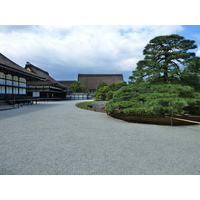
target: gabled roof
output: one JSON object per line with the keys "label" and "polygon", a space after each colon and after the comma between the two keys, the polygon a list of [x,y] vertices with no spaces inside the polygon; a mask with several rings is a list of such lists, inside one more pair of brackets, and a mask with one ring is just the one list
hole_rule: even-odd
{"label": "gabled roof", "polygon": [[69,88],[71,88],[71,85],[77,81],[75,80],[70,80],[72,81],[68,80],[70,81],[66,80],[58,80],[60,81],[56,81],[58,82],[63,85],[64,85]]}
{"label": "gabled roof", "polygon": [[27,62],[25,68],[27,71],[30,71],[45,78],[47,80],[51,81],[52,82],[56,82],[49,74],[49,73],[35,66],[29,62]]}
{"label": "gabled roof", "polygon": [[28,85],[52,85],[60,87],[64,89],[66,89],[68,88],[64,85],[60,83],[51,77],[48,72],[45,71],[35,66],[29,62],[27,62],[25,68],[26,70],[36,74],[45,78],[45,80],[43,81],[30,81],[29,80]]}
{"label": "gabled roof", "polygon": [[42,79],[44,78],[40,76],[33,73],[29,71],[28,71],[11,60],[2,54],[0,52],[0,65],[1,65],[0,67],[6,70],[15,72],[24,76],[27,77],[41,80]]}
{"label": "gabled roof", "polygon": [[78,74],[78,81],[83,83],[83,85],[84,83],[87,89],[96,89],[98,85],[100,82],[104,82],[108,84],[108,85],[114,82],[123,82],[123,75],[121,74]]}

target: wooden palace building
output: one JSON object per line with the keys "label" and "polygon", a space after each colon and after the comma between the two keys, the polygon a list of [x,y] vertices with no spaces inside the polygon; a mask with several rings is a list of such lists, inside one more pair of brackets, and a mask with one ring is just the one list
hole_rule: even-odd
{"label": "wooden palace building", "polygon": [[27,81],[27,95],[29,96],[41,98],[46,98],[57,99],[55,98],[65,99],[68,89],[66,86],[60,83],[51,77],[48,72],[45,71],[35,66],[28,62],[27,61],[25,68],[26,70],[31,72],[35,74],[44,78],[44,80],[31,80]]}
{"label": "wooden palace building", "polygon": [[27,94],[27,82],[30,81],[40,81],[44,78],[23,68],[2,54],[0,52],[0,100],[1,102],[23,98],[25,98]]}

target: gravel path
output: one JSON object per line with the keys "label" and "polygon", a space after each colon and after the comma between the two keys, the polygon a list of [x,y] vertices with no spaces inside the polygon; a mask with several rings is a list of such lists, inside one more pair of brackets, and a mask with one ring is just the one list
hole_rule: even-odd
{"label": "gravel path", "polygon": [[82,175],[91,174],[104,174],[108,175],[115,174],[153,174],[183,174],[200,174],[200,125],[176,127],[151,125],[146,125],[126,122],[111,118],[105,114],[96,112],[79,109],[74,105],[79,101],[64,101],[60,102],[54,102],[25,106],[21,108],[12,110],[2,111],[0,113],[0,174],[19,174],[34,175],[57,174],[61,175],[66,174]]}

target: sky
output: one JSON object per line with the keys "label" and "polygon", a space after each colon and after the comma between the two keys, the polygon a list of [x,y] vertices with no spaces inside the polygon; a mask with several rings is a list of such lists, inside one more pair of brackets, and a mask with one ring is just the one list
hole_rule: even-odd
{"label": "sky", "polygon": [[48,72],[55,80],[77,80],[78,73],[113,74],[123,74],[125,82],[129,80],[128,78],[135,68],[138,61],[144,58],[142,51],[149,41],[155,37],[161,35],[178,34],[185,37],[187,39],[195,40],[198,48],[194,50],[197,56],[200,56],[200,25],[114,25],[0,25],[0,52],[24,68],[27,61],[38,67]]}

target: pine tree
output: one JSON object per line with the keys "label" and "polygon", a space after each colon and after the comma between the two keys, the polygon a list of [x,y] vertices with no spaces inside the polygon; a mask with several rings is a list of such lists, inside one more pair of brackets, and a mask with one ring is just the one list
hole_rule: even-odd
{"label": "pine tree", "polygon": [[121,89],[114,93],[112,100],[107,103],[106,109],[108,113],[116,112],[116,108],[120,112],[130,115],[168,115],[172,116],[175,114],[181,114],[184,106],[199,104],[200,102],[200,93],[198,92],[200,89],[200,58],[195,56],[195,53],[191,52],[190,50],[197,48],[194,40],[187,40],[181,36],[173,34],[174,35],[160,36],[156,37],[149,42],[144,49],[143,53],[145,57],[137,63],[137,68],[133,71],[133,75],[130,77],[131,81],[129,85],[121,88]]}
{"label": "pine tree", "polygon": [[137,67],[133,74],[130,78],[132,82],[136,82],[137,83],[142,81],[146,81],[150,83],[178,83],[183,81],[181,75],[183,71],[188,64],[195,61],[195,53],[189,51],[189,50],[197,48],[197,45],[195,45],[195,41],[191,40],[186,40],[184,37],[174,34],[170,35],[156,37],[149,42],[146,46],[143,51],[144,56],[144,60],[140,60],[137,64]]}

